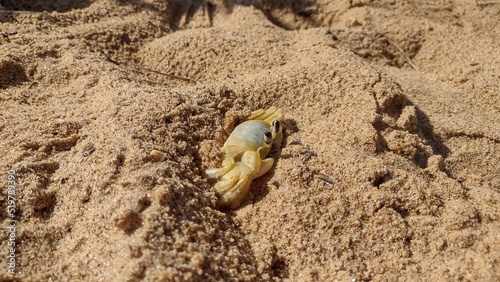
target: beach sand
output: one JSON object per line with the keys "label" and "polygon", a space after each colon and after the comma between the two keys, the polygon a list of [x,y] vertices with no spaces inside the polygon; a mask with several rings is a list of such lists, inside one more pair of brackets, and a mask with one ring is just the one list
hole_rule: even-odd
{"label": "beach sand", "polygon": [[[340,1],[122,0],[68,1],[58,0],[0,1],[0,123],[1,213],[2,227],[15,223],[15,275],[8,273],[9,232],[1,233],[2,281],[387,281],[498,281],[500,277],[500,41],[500,4],[495,1],[442,0],[438,1],[344,0]],[[203,174],[207,168],[220,166],[219,150],[235,126],[253,111],[274,106],[284,109],[284,143],[268,155],[276,161],[269,173],[252,182],[251,190],[238,210],[218,211],[212,181]],[[166,153],[163,161],[150,156],[152,149]],[[8,170],[16,183],[8,189]],[[9,191],[13,191],[14,203],[7,201]],[[13,218],[6,210],[15,203]]]}

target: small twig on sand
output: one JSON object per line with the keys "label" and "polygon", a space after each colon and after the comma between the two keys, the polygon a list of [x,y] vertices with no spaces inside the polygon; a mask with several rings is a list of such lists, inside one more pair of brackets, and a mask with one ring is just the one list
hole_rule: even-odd
{"label": "small twig on sand", "polygon": [[313,49],[320,47],[320,44],[316,44],[318,45],[313,45],[312,47],[302,48],[304,49],[300,49],[297,51],[301,52]]}
{"label": "small twig on sand", "polygon": [[397,45],[394,42],[387,38],[388,42],[399,51],[405,61],[416,71],[420,73],[420,71],[418,67],[407,57],[403,50]]}
{"label": "small twig on sand", "polygon": [[120,65],[119,63],[114,60],[108,55],[103,51],[101,49],[101,53],[106,57],[108,61],[116,65]]}
{"label": "small twig on sand", "polygon": [[476,0],[475,3],[476,1],[476,5],[481,6],[485,5],[500,4],[500,1],[478,1]]}
{"label": "small twig on sand", "polygon": [[[174,75],[169,74],[154,70],[140,67],[133,67],[135,71],[139,71],[142,70],[155,73],[161,75],[174,79],[182,80],[185,81],[193,83],[197,83],[199,82],[195,80],[190,78]],[[101,50],[89,42],[89,44],[95,48],[100,50],[101,54],[105,56],[108,61],[115,65],[122,67],[122,64],[121,64],[113,59],[107,54],[102,50]],[[125,65],[124,67],[126,68],[129,66]]]}
{"label": "small twig on sand", "polygon": [[169,74],[154,70],[145,68],[140,68],[140,69],[151,72],[161,75],[169,77],[175,79],[183,80],[188,82],[197,83],[199,82],[195,80],[190,78],[174,75]]}

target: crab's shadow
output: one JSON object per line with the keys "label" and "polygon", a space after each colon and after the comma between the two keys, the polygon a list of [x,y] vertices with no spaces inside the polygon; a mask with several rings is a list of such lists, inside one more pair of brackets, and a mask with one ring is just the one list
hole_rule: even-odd
{"label": "crab's shadow", "polygon": [[272,168],[264,175],[259,178],[253,180],[250,187],[248,194],[245,198],[241,204],[239,208],[242,208],[248,205],[252,205],[258,203],[268,195],[271,189],[275,189],[279,188],[280,183],[274,178],[275,170],[279,164],[282,153],[283,148],[285,148],[288,143],[288,137],[294,134],[299,131],[296,121],[292,119],[284,119],[283,122],[283,139],[281,148],[277,149],[273,148],[267,157],[274,159],[274,163]]}

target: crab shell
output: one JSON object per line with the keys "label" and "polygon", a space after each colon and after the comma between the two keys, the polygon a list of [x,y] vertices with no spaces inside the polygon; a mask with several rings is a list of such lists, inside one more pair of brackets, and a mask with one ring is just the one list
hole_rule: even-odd
{"label": "crab shell", "polygon": [[[243,154],[247,151],[255,151],[259,153],[261,159],[265,158],[271,149],[272,145],[276,147],[280,146],[283,138],[280,125],[277,133],[273,131],[272,125],[262,120],[249,120],[237,126],[224,144],[223,149],[226,159],[231,159],[233,162],[240,161]],[[264,137],[267,131],[272,134],[272,143],[266,143]]]}

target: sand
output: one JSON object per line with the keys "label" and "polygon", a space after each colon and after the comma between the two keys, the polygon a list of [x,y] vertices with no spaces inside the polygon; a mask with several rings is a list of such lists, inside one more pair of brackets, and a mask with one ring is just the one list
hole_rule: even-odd
{"label": "sand", "polygon": [[[326,1],[230,1],[92,0],[82,1],[0,1],[0,121],[1,213],[2,227],[0,280],[21,281],[376,281],[495,281],[500,279],[500,28],[500,4],[496,1],[447,0],[439,1]],[[219,150],[235,126],[253,110],[277,106],[285,111],[283,147],[269,153],[276,163],[269,173],[252,182],[251,190],[239,209],[232,211],[217,210],[213,181],[204,176],[204,169],[220,166]],[[15,269],[8,266],[12,233],[14,240]],[[149,156],[152,149],[166,153],[163,160]]]}

